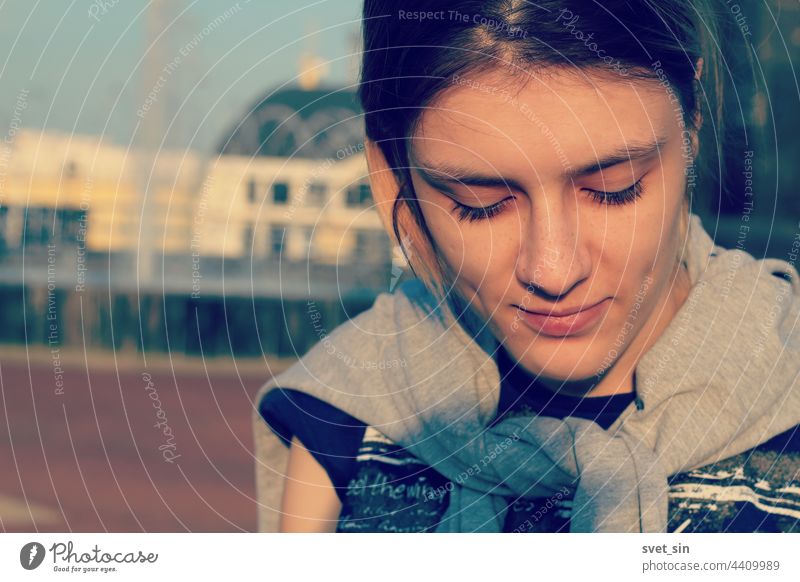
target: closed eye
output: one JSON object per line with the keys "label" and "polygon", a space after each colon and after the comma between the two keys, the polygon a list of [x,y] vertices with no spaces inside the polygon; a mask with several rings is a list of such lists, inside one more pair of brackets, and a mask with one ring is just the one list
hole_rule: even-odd
{"label": "closed eye", "polygon": [[611,192],[584,188],[595,202],[606,205],[621,205],[631,203],[640,197],[643,191],[642,178],[641,178],[629,187],[622,190]]}
{"label": "closed eye", "polygon": [[510,196],[494,204],[484,207],[474,207],[462,204],[454,200],[453,201],[455,205],[452,210],[454,212],[458,211],[458,221],[467,221],[471,222],[491,218],[495,216],[500,212],[508,205],[510,201],[515,200],[515,197]]}

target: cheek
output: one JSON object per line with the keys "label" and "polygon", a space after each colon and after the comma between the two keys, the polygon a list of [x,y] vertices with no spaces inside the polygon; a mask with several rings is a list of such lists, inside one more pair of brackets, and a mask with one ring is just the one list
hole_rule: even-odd
{"label": "cheek", "polygon": [[632,243],[636,253],[644,255],[651,269],[657,274],[668,275],[675,266],[675,259],[680,241],[680,224],[685,194],[685,178],[683,160],[678,155],[664,169],[663,175],[653,182],[658,184],[659,188],[643,207],[644,213],[635,225],[636,237]]}
{"label": "cheek", "polygon": [[460,283],[482,293],[497,288],[498,283],[506,287],[512,274],[519,249],[518,235],[519,225],[514,228],[515,222],[504,220],[495,222],[491,220],[458,222],[456,214],[450,212],[452,203],[445,201],[434,203],[419,199],[426,223],[442,256]]}
{"label": "cheek", "polygon": [[[608,320],[609,328],[616,330],[621,320],[629,318],[629,310],[636,310],[639,316],[646,316],[668,286],[679,245],[679,222],[684,192],[683,170],[673,159],[671,164],[664,163],[663,172],[649,178],[647,189],[631,209],[616,208],[588,212],[581,216],[586,225],[584,242],[591,246],[592,255],[599,258],[595,267],[595,295],[605,292],[617,298],[616,309]],[[633,319],[635,325],[641,324],[642,317]]]}
{"label": "cheek", "polygon": [[655,272],[673,267],[678,244],[680,219],[682,214],[686,180],[684,170],[684,163],[681,157],[673,152],[666,156],[659,171],[648,178],[646,190],[641,198],[635,205],[634,211],[619,214],[621,220],[608,227],[606,245],[612,244],[612,252],[619,273],[624,273],[626,269],[633,271],[633,276],[647,272]]}
{"label": "cheek", "polygon": [[625,224],[620,224],[614,233],[610,233],[606,241],[607,248],[614,248],[608,253],[603,253],[604,259],[601,268],[604,273],[614,274],[614,280],[606,280],[606,285],[617,286],[621,309],[617,313],[618,318],[631,320],[638,327],[658,304],[668,290],[675,265],[675,257],[682,242],[679,236],[679,228],[684,190],[683,173],[672,171],[652,182],[654,185],[638,204],[636,214]]}

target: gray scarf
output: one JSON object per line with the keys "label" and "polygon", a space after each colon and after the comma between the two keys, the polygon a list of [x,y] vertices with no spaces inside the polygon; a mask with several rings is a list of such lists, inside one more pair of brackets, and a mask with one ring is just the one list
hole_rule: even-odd
{"label": "gray scarf", "polygon": [[[493,354],[498,344],[485,327],[476,333],[474,324],[454,319],[452,306],[437,304],[424,286],[416,280],[401,285],[393,294],[381,293],[371,308],[333,330],[296,363],[261,387],[258,399],[276,386],[301,390],[326,401],[380,431],[447,478],[450,503],[437,532],[499,532],[509,498],[545,498],[568,490],[573,499],[570,527],[573,532],[666,532],[668,516],[668,476],[739,454],[800,423],[800,279],[794,265],[779,259],[757,260],[745,252],[716,246],[696,215],[691,215],[684,258],[692,284],[690,295],[657,342],[640,359],[635,370],[637,405],[631,404],[607,431],[590,420],[574,417],[516,416],[489,426],[497,412],[500,378]],[[273,523],[283,485],[283,456],[275,436],[257,427],[258,484],[261,507],[261,530]]]}

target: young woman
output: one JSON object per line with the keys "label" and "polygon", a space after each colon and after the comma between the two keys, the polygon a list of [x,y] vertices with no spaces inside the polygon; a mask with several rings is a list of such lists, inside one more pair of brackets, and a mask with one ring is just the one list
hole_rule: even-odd
{"label": "young woman", "polygon": [[777,259],[756,260],[742,251],[716,246],[690,208],[701,125],[720,110],[703,88],[717,84],[709,11],[703,2],[451,1],[364,1],[364,50],[359,94],[365,114],[367,160],[376,207],[419,278],[379,296],[373,308],[336,329],[290,369],[267,383],[259,393],[256,438],[261,531],[800,531],[800,336],[800,281],[792,263]]}

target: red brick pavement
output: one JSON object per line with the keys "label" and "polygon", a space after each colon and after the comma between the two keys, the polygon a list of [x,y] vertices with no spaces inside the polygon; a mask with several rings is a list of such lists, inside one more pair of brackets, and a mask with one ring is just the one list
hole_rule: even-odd
{"label": "red brick pavement", "polygon": [[[6,359],[0,362],[0,483],[0,531],[149,532],[255,531],[254,472],[250,418],[254,395],[270,374],[252,369],[237,376],[235,369],[205,373],[202,360],[175,373],[165,365],[150,371],[152,386],[150,390],[142,365],[118,370],[108,366],[87,369],[83,364],[63,364],[64,394],[57,395],[53,362],[11,361]],[[159,420],[151,394],[157,394],[163,410],[160,429],[154,426]],[[165,461],[159,446],[178,455],[172,463]],[[170,441],[162,432],[168,424],[175,437]]]}

